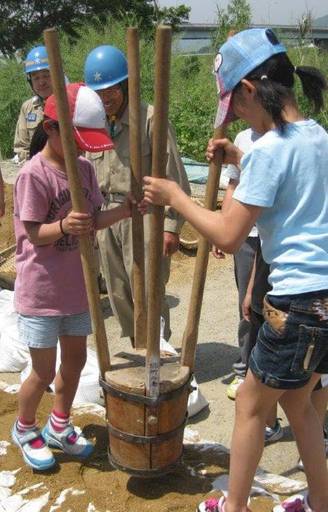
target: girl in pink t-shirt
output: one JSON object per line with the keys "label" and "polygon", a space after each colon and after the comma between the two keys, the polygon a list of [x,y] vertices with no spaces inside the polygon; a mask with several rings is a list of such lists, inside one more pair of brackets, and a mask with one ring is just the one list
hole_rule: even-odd
{"label": "girl in pink t-shirt", "polygon": [[[72,206],[59,129],[55,98],[50,96],[45,105],[43,127],[44,135],[47,140],[43,149],[24,165],[19,174],[15,186],[15,230],[17,243],[16,264],[15,303],[18,314],[19,335],[29,347],[32,361],[32,372],[22,385],[19,394],[18,417],[12,429],[12,439],[20,449],[27,464],[38,470],[48,469],[55,464],[55,459],[49,447],[56,447],[71,455],[85,458],[93,452],[93,444],[74,428],[69,419],[71,407],[86,358],[86,336],[91,333],[90,319],[80,257],[78,236],[91,233],[95,229],[101,229],[131,215],[131,202],[129,198],[117,208],[106,211],[99,211],[103,198],[98,187],[93,168],[86,158],[79,156],[78,165],[88,213],[78,213],[71,210]],[[67,91],[75,139],[79,154],[86,150],[96,152],[111,149],[113,146],[106,129],[106,117],[101,100],[95,92],[80,84],[68,84]],[[53,408],[47,424],[41,432],[36,425],[36,412],[43,394],[55,377],[55,395]],[[58,337],[61,348],[61,365],[56,375],[56,349]]]}

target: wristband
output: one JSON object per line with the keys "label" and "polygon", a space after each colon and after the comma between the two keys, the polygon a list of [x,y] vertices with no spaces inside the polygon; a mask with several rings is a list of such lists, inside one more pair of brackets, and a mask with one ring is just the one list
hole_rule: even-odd
{"label": "wristband", "polygon": [[59,224],[60,230],[64,237],[65,235],[66,237],[67,233],[65,233],[63,229],[63,225],[61,224],[63,224],[63,220],[65,219],[61,218],[60,217]]}

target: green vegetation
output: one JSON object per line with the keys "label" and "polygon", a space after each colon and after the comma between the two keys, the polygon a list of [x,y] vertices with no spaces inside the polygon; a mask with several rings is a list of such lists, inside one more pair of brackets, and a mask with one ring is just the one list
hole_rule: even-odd
{"label": "green vegetation", "polygon": [[174,7],[160,8],[156,0],[112,0],[108,3],[101,0],[53,0],[49,2],[37,0],[7,0],[0,3],[0,52],[6,56],[13,56],[17,50],[25,54],[27,49],[33,45],[34,41],[41,37],[44,29],[55,26],[70,37],[72,41],[77,40],[82,33],[78,30],[86,24],[95,24],[99,23],[106,24],[106,20],[110,17],[116,20],[123,20],[127,17],[133,18],[136,23],[148,37],[152,37],[154,25],[160,23],[169,23],[174,29],[181,23],[189,19],[190,7],[181,4]]}
{"label": "green vegetation", "polygon": [[[170,119],[176,130],[181,154],[203,161],[208,139],[213,134],[213,125],[217,104],[217,95],[215,82],[212,72],[215,50],[212,56],[197,56],[187,57],[176,55],[172,56],[170,103]],[[12,150],[15,126],[21,104],[32,94],[24,76],[22,64],[13,59],[0,60],[0,87],[2,100],[0,106],[0,146],[3,156],[8,158],[14,155]],[[76,43],[72,43],[67,35],[61,36],[61,50],[65,71],[71,82],[83,80],[83,67],[86,56],[91,49],[101,44],[113,44],[125,51],[126,47],[126,22],[113,22],[89,27],[85,26],[79,29],[80,36]],[[142,94],[145,101],[153,102],[153,78],[154,67],[153,62],[154,44],[146,38],[141,41],[141,65]],[[313,48],[303,48],[290,49],[291,59],[295,65],[310,65],[318,67],[328,76],[328,67],[327,52]],[[296,78],[296,92],[305,115],[310,115],[309,105],[300,93],[300,81]],[[315,118],[328,130],[328,107]],[[233,124],[228,134],[232,137],[243,127],[241,122]]]}
{"label": "green vegetation", "polygon": [[231,0],[225,9],[217,6],[217,25],[218,27],[213,41],[215,49],[216,48],[220,47],[226,40],[231,30],[238,32],[248,28],[251,23],[252,16],[250,4],[245,0]]}

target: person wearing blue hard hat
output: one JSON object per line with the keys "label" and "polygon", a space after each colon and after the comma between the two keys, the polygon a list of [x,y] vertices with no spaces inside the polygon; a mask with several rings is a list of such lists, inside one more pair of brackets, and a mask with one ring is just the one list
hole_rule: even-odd
{"label": "person wearing blue hard hat", "polygon": [[205,237],[226,253],[236,253],[255,223],[259,231],[264,259],[270,266],[269,281],[272,289],[263,300],[264,323],[261,327],[249,358],[249,366],[245,380],[237,391],[236,414],[231,446],[228,493],[219,499],[212,497],[199,504],[198,512],[247,512],[253,479],[264,448],[264,427],[269,411],[278,401],[284,409],[294,433],[308,483],[308,494],[294,496],[273,507],[273,512],[328,512],[328,474],[322,425],[312,401],[312,392],[322,375],[328,372],[328,133],[313,119],[306,118],[299,106],[293,89],[296,78],[300,80],[303,93],[318,113],[323,107],[327,81],[319,70],[310,66],[293,66],[285,48],[270,29],[248,29],[233,36],[221,47],[215,61],[215,71],[220,99],[216,122],[218,127],[240,118],[261,136],[246,153],[225,138],[210,140],[206,155],[211,162],[218,150],[223,151],[223,161],[241,168],[240,180],[228,210],[221,212],[211,212],[193,203],[173,182],[149,177],[144,178],[145,199],[152,204],[172,206],[181,214]]}
{"label": "person wearing blue hard hat", "polygon": [[89,54],[85,62],[85,83],[94,90],[100,91],[121,83],[128,79],[128,71],[127,60],[123,52],[115,47],[108,45],[102,45],[92,50]]}
{"label": "person wearing blue hard hat", "polygon": [[27,79],[33,91],[34,96],[23,103],[19,115],[16,127],[14,142],[14,151],[21,163],[29,158],[30,145],[34,131],[43,118],[43,109],[45,100],[52,94],[52,88],[47,51],[45,46],[38,46],[31,49],[27,55],[24,64],[24,68]]}
{"label": "person wearing blue hard hat", "polygon": [[[124,53],[114,46],[103,45],[91,50],[86,59],[84,69],[85,83],[99,94],[103,102],[107,116],[110,134],[114,143],[114,150],[87,155],[94,164],[99,184],[105,198],[104,208],[110,209],[123,202],[131,187],[131,171],[129,149],[128,65]],[[98,238],[102,267],[112,308],[122,330],[122,336],[131,338],[132,345],[134,342],[134,311],[132,287],[132,268],[133,264],[132,241],[132,219],[126,219],[99,234]],[[179,247],[179,233],[183,224],[183,218],[169,207],[165,212],[164,231],[163,286],[168,282],[170,270],[170,257]],[[175,181],[189,194],[190,190],[185,170],[178,152],[173,128],[169,126],[167,149],[167,177]],[[141,102],[142,167],[145,174],[151,174],[153,106]],[[167,302],[163,301],[162,314],[165,321],[164,335],[167,340],[170,335],[169,310]],[[149,216],[145,215],[145,255],[147,266],[149,236]]]}

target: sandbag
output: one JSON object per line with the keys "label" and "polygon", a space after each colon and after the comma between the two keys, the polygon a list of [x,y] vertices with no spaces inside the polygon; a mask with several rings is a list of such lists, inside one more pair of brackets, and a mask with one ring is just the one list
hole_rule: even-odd
{"label": "sandbag", "polygon": [[27,365],[29,358],[29,350],[26,344],[19,341],[17,322],[17,314],[14,308],[14,292],[2,288],[0,291],[0,355],[0,372],[20,372]]}
{"label": "sandbag", "polygon": [[[194,416],[206,407],[208,406],[208,402],[202,393],[194,375],[191,381],[192,392],[189,394],[187,411],[188,409],[188,417]],[[161,354],[163,353],[169,355],[178,355],[177,351],[174,348],[170,343],[165,340],[164,336],[164,332],[165,322],[162,316],[161,318],[160,341],[160,348]]]}
{"label": "sandbag", "polygon": [[[96,352],[94,350],[87,348],[87,361],[82,371],[78,387],[73,403],[75,405],[85,403],[94,403],[104,405],[104,402],[101,389],[99,385],[99,369]],[[31,361],[29,357],[27,365],[21,373],[21,382],[23,382],[29,375],[31,371]],[[57,349],[56,371],[59,371],[61,356],[60,345],[58,342]],[[53,382],[50,387],[54,392],[54,383]]]}

